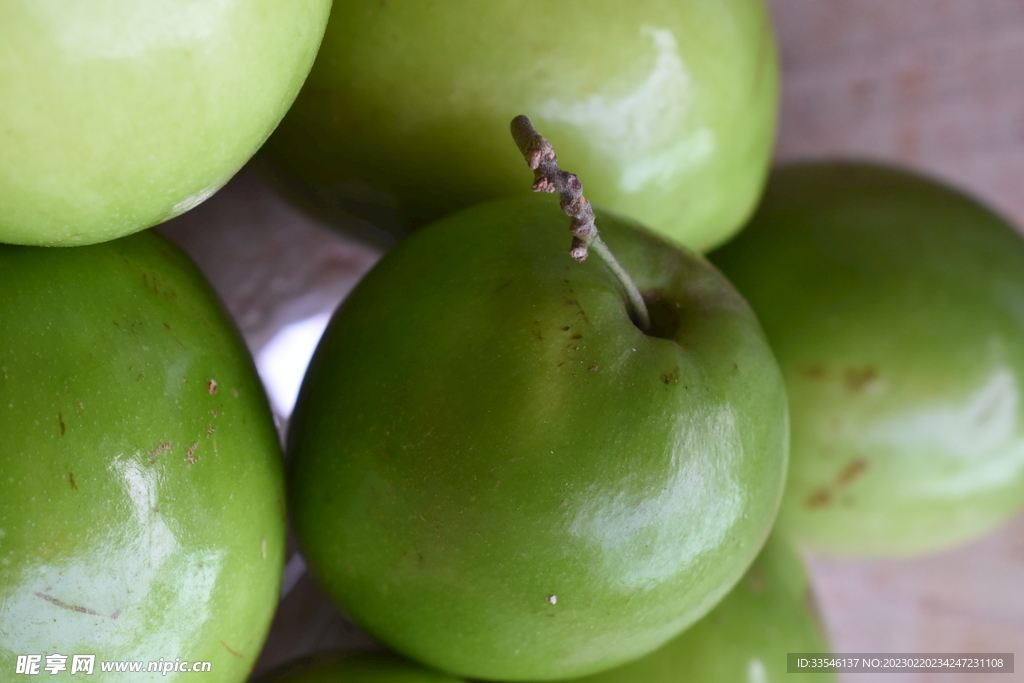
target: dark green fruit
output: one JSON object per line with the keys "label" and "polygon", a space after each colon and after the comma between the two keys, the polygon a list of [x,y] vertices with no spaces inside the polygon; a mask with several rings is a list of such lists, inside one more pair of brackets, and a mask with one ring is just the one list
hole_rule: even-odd
{"label": "dark green fruit", "polygon": [[782,379],[754,316],[730,284],[702,258],[678,250],[619,216],[598,212],[602,236],[650,299],[656,335],[646,335],[630,320],[618,281],[597,257],[580,264],[566,256],[568,221],[550,195],[497,200],[454,215],[416,233],[384,258],[339,309],[321,341],[304,382],[291,427],[295,524],[311,565],[331,594],[371,633],[404,655],[458,675],[498,679],[550,679],[583,675],[619,664],[655,649],[711,609],[745,571],[766,538],[781,494],[787,455],[788,424]]}
{"label": "dark green fruit", "polygon": [[[571,683],[772,683],[791,679],[787,669],[787,653],[829,653],[829,648],[821,631],[808,579],[800,560],[782,537],[773,535],[744,577],[717,607],[688,630],[646,657],[609,671],[581,679],[576,679]],[[834,673],[801,674],[800,680],[809,683],[834,683],[837,679]]]}
{"label": "dark green fruit", "polygon": [[744,233],[713,257],[755,308],[786,376],[792,416],[792,465],[779,525],[809,547],[836,554],[903,555],[933,551],[970,539],[1014,515],[1024,504],[1024,407],[1020,398],[1024,370],[1024,241],[1005,221],[954,189],[908,172],[863,164],[818,162],[775,171],[760,209]]}
{"label": "dark green fruit", "polygon": [[[209,661],[216,681],[243,682],[256,660],[277,602],[284,548],[283,487],[278,439],[260,383],[246,348],[200,273],[178,249],[149,231],[100,245],[62,249],[0,245],[0,546],[0,671],[13,676],[18,655],[68,654],[66,675],[71,681],[71,654],[95,654],[95,678],[107,681],[134,680],[139,674],[101,673],[100,661]],[[189,672],[163,676],[166,681],[191,680]]]}

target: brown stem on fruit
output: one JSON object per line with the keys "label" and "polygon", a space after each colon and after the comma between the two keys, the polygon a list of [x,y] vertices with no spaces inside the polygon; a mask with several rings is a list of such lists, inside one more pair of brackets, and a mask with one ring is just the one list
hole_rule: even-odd
{"label": "brown stem on fruit", "polygon": [[585,261],[591,247],[611,270],[625,290],[633,319],[645,333],[650,333],[650,317],[644,300],[628,273],[617,260],[600,237],[595,222],[594,211],[589,201],[584,197],[580,180],[576,175],[563,170],[558,166],[555,152],[549,141],[539,134],[528,117],[521,115],[514,118],[511,123],[511,133],[517,146],[534,173],[533,192],[559,193],[561,209],[571,218],[570,227],[573,239],[569,255],[578,262]]}

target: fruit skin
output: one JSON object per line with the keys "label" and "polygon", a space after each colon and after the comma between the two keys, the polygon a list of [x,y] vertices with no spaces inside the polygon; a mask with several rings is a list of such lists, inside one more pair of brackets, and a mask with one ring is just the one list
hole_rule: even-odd
{"label": "fruit skin", "polygon": [[568,223],[553,195],[502,199],[461,212],[414,234],[383,259],[336,312],[311,362],[291,423],[293,519],[307,558],[328,591],[356,621],[387,645],[413,659],[457,675],[506,680],[541,680],[585,675],[646,654],[708,611],[741,576],[767,536],[781,493],[789,444],[784,389],[775,363],[748,305],[706,260],[678,250],[626,220],[599,210],[597,224],[609,246],[644,291],[661,299],[652,312],[663,335],[671,332],[676,340],[646,336],[629,320],[617,282],[597,257],[578,265],[568,255]]}
{"label": "fruit skin", "polygon": [[326,25],[331,0],[196,0],[186,3],[139,3],[134,0],[107,0],[85,4],[71,0],[9,0],[0,4],[0,217],[0,242],[37,245],[82,245],[109,240],[156,224],[190,209],[222,186],[259,148],[291,104],[311,66]]}
{"label": "fruit skin", "polygon": [[786,377],[792,420],[792,461],[779,526],[813,549],[839,555],[913,555],[941,549],[977,536],[1018,512],[1024,502],[1024,407],[1019,399],[1024,370],[1024,241],[1006,222],[958,191],[906,171],[858,163],[810,163],[780,169],[772,174],[764,201],[743,234],[712,256],[756,310]]}
{"label": "fruit skin", "polygon": [[294,105],[264,149],[280,188],[307,207],[328,215],[349,212],[397,236],[413,227],[485,200],[529,191],[523,182],[522,159],[509,142],[508,123],[516,115],[525,114],[556,144],[562,166],[580,175],[593,202],[635,218],[673,240],[700,251],[720,243],[737,231],[752,211],[767,174],[775,127],[778,92],[778,64],[769,14],[763,0],[666,0],[548,2],[544,0],[503,0],[481,3],[470,0],[414,1],[336,0],[318,59]]}
{"label": "fruit skin", "polygon": [[[807,575],[798,557],[782,536],[773,534],[744,577],[710,613],[685,632],[646,657],[606,672],[576,680],[572,683],[682,683],[686,682],[747,683],[752,680],[767,683],[791,679],[787,669],[787,653],[829,653],[829,647],[823,634]],[[833,672],[802,673],[800,680],[810,683],[834,683],[838,679]]]}
{"label": "fruit skin", "polygon": [[[136,680],[140,674],[100,673],[100,661],[210,661],[215,681],[243,681],[254,664],[277,603],[284,551],[283,479],[280,446],[264,394],[245,346],[200,273],[177,248],[151,231],[99,245],[62,249],[0,245],[0,481],[5,486],[0,501],[0,671],[14,672],[17,654],[65,654],[68,668],[54,680],[72,680],[70,654],[96,654],[95,672],[105,681]],[[186,680],[191,673],[163,675],[159,680]]]}
{"label": "fruit skin", "polygon": [[461,680],[440,672],[434,671],[387,654],[365,654],[333,653],[328,655],[314,656],[298,661],[260,678],[259,683],[465,683]]}

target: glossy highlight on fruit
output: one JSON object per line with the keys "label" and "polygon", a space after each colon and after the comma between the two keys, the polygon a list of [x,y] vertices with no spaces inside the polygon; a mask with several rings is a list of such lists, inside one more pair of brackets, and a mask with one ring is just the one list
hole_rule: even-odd
{"label": "glossy highlight on fruit", "polygon": [[[822,630],[806,572],[787,540],[773,533],[758,557],[742,579],[714,610],[679,636],[646,657],[609,671],[575,680],[571,683],[680,683],[693,681],[704,683],[775,683],[789,679],[787,653],[807,653],[828,654],[829,648]],[[831,672],[800,673],[800,680],[809,683],[834,683],[838,678]]]}
{"label": "glossy highlight on fruit", "polygon": [[[64,249],[0,245],[0,516],[0,672],[10,681],[19,655],[67,655],[67,669],[53,680],[75,680],[86,674],[71,674],[72,654],[95,654],[94,678],[105,681],[135,681],[141,674],[100,672],[100,661],[211,661],[212,680],[241,683],[256,661],[278,600],[284,550],[283,480],[278,439],[262,387],[243,342],[200,273],[178,249],[151,230],[104,244]],[[168,673],[161,681],[193,680],[194,673]]]}
{"label": "glossy highlight on fruit", "polygon": [[36,245],[84,245],[112,239],[158,224],[199,204],[226,183],[259,148],[290,106],[311,66],[326,25],[331,0],[193,0],[189,2],[106,0],[84,3],[73,0],[7,0],[0,4],[0,203],[0,242]]}
{"label": "glossy highlight on fruit", "polygon": [[777,49],[764,0],[651,0],[493,1],[336,0],[320,52],[298,99],[264,149],[279,186],[306,207],[327,214],[352,213],[388,233],[376,237],[393,239],[414,227],[482,201],[527,191],[522,182],[522,160],[507,143],[506,123],[520,113],[528,116],[558,145],[560,158],[585,180],[592,202],[637,219],[672,240],[700,251],[721,243],[737,230],[750,214],[766,178],[775,125],[778,90]]}
{"label": "glossy highlight on fruit", "polygon": [[550,194],[498,200],[461,212],[417,232],[385,256],[337,311],[311,362],[290,427],[294,524],[311,567],[330,593],[359,624],[399,653],[455,675],[501,680],[556,679],[596,672],[648,653],[707,612],[741,576],[758,551],[771,526],[785,476],[788,430],[784,389],[774,361],[751,310],[725,279],[702,258],[676,249],[626,219],[598,210],[600,234],[649,299],[655,334],[646,336],[630,320],[618,282],[598,258],[578,264],[568,256],[568,221]]}
{"label": "glossy highlight on fruit", "polygon": [[291,664],[260,678],[258,683],[465,683],[461,680],[441,672],[431,670],[414,663],[387,654],[375,653],[329,653],[322,655],[312,656]]}
{"label": "glossy highlight on fruit", "polygon": [[779,526],[806,545],[824,552],[851,555],[911,555],[945,548],[982,534],[1024,507],[1024,315],[1024,240],[1011,226],[975,201],[949,187],[906,171],[857,163],[809,163],[774,171],[763,203],[743,234],[712,257],[757,311],[785,375],[792,417],[792,461]]}

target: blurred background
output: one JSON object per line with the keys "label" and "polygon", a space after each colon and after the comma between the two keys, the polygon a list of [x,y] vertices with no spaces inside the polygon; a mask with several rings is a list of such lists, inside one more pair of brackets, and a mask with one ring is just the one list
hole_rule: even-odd
{"label": "blurred background", "polygon": [[[776,161],[828,157],[865,158],[896,163],[925,172],[967,190],[1020,226],[1024,226],[1024,2],[1011,0],[770,0],[783,63],[782,99]],[[250,345],[284,429],[304,368],[331,311],[381,254],[313,220],[278,198],[251,170],[244,169],[229,185],[201,206],[159,228],[191,254],[225,300]],[[1024,514],[987,537],[953,551],[909,561],[870,561],[806,556],[823,618],[835,653],[940,653],[1024,652]],[[301,556],[294,554],[287,567],[281,607],[256,674],[301,655],[341,646],[366,646],[370,641],[341,617],[307,575]],[[932,681],[926,674],[871,674],[874,683]],[[990,681],[991,674],[942,674],[941,681]],[[1024,673],[1000,676],[998,680],[1024,680]]]}

